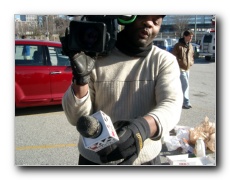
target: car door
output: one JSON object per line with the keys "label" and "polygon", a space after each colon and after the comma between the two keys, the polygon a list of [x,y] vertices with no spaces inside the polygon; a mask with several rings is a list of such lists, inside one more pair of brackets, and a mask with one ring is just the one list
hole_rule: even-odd
{"label": "car door", "polygon": [[43,47],[42,45],[32,45],[28,44],[30,49],[30,55],[25,59],[22,53],[25,44],[15,44],[15,101],[16,107],[27,107],[37,105],[42,105],[47,103],[51,101],[51,92],[49,72],[49,68],[46,66],[44,54]]}
{"label": "car door", "polygon": [[50,73],[51,91],[52,101],[61,101],[62,98],[66,90],[67,90],[71,83],[72,79],[72,70],[70,64],[70,62],[68,56],[66,56],[62,55],[61,50],[62,50],[61,47],[59,47],[49,46],[47,50],[48,50],[49,57],[48,58],[48,62],[50,59],[49,75]]}

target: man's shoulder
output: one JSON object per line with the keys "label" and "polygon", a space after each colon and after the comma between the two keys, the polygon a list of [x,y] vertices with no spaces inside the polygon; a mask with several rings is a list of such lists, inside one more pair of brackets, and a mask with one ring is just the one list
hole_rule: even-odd
{"label": "man's shoulder", "polygon": [[181,46],[185,44],[181,42],[180,42],[178,42],[174,45],[177,46]]}
{"label": "man's shoulder", "polygon": [[156,46],[154,46],[153,45],[152,50],[151,54],[152,52],[152,57],[154,57],[158,56],[163,58],[167,58],[165,57],[170,58],[174,58],[175,57],[172,53],[160,48]]}

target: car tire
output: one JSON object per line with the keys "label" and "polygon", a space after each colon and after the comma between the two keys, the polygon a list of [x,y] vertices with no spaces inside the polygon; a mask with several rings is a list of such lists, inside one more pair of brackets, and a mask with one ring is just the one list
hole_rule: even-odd
{"label": "car tire", "polygon": [[211,56],[205,56],[205,60],[210,61],[211,60]]}
{"label": "car tire", "polygon": [[197,52],[194,53],[194,58],[199,58],[199,53]]}

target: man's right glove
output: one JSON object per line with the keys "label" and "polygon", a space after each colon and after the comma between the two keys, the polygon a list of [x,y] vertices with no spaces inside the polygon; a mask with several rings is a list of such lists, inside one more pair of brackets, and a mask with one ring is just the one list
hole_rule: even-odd
{"label": "man's right glove", "polygon": [[139,117],[139,118],[128,121],[120,121],[115,123],[114,126],[119,126],[118,129],[115,127],[118,135],[119,139],[118,143],[116,143],[116,148],[107,153],[105,151],[99,152],[100,158],[103,163],[105,163],[122,159],[125,159],[120,163],[118,164],[123,165],[132,165],[135,160],[138,156],[140,152],[140,151],[143,147],[144,143],[145,140],[150,137],[150,129],[149,125],[145,119],[141,117]]}
{"label": "man's right glove", "polygon": [[73,82],[76,82],[77,85],[84,85],[89,83],[90,78],[90,74],[92,71],[95,65],[95,60],[88,56],[83,53],[78,53],[70,57],[71,66],[72,68],[73,78]]}

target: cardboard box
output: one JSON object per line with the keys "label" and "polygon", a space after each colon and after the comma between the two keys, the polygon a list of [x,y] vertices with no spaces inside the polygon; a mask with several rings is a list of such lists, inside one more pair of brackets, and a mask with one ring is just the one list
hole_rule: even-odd
{"label": "cardboard box", "polygon": [[179,166],[215,166],[216,164],[215,165],[215,160],[209,156],[202,157],[198,157],[190,158],[189,159],[188,154],[185,154],[181,155],[174,155],[166,156],[167,159],[170,165]]}

